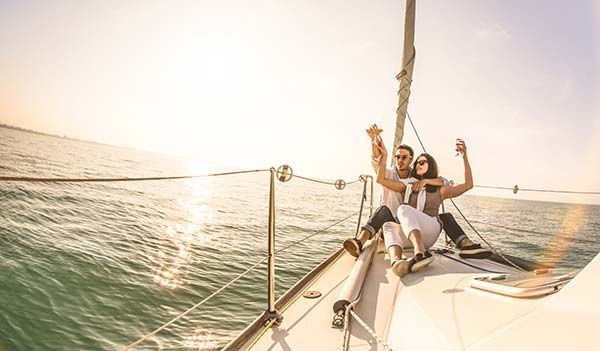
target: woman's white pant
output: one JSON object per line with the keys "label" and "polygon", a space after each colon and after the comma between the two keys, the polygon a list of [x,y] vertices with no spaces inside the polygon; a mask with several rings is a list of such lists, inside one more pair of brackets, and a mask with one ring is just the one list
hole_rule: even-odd
{"label": "woman's white pant", "polygon": [[434,245],[438,238],[441,231],[440,225],[436,217],[432,217],[408,205],[402,205],[398,208],[397,217],[400,223],[387,222],[383,224],[382,229],[387,250],[390,246],[397,245],[403,248],[410,248],[413,246],[408,237],[408,233],[415,229],[420,231],[424,246],[428,248]]}

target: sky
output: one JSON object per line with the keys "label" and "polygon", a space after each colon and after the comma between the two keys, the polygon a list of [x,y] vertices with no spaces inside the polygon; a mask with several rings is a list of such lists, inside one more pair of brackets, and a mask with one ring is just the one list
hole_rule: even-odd
{"label": "sky", "polygon": [[[49,133],[169,154],[237,169],[260,168],[289,163],[298,174],[328,179],[355,179],[360,173],[370,173],[369,141],[364,130],[372,122],[384,127],[384,142],[392,144],[398,88],[395,77],[401,66],[404,1],[294,1],[276,0],[238,1],[18,1],[0,1],[0,122]],[[555,0],[499,1],[462,0],[452,1],[418,1],[415,44],[417,52],[409,112],[428,150],[438,161],[442,174],[459,182],[463,179],[462,163],[454,154],[454,140],[459,137],[466,139],[476,184],[483,185],[600,192],[600,1],[582,0],[570,3]],[[600,196],[540,194],[477,189],[471,193],[515,198],[600,204]],[[412,130],[406,129],[404,141],[422,152]]]}

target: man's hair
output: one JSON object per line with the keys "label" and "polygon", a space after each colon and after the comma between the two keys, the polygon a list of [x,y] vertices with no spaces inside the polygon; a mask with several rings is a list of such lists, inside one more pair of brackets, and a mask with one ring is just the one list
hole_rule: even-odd
{"label": "man's hair", "polygon": [[414,155],[414,153],[413,149],[409,146],[405,144],[402,144],[397,147],[397,150],[403,149],[408,151],[411,157],[415,156]]}

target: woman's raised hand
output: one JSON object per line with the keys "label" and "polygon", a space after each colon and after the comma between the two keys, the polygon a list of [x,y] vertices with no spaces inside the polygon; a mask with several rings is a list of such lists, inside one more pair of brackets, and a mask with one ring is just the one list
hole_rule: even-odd
{"label": "woman's raised hand", "polygon": [[466,156],[467,152],[467,148],[464,140],[459,138],[457,138],[456,141],[456,149],[457,153],[461,154],[463,157]]}

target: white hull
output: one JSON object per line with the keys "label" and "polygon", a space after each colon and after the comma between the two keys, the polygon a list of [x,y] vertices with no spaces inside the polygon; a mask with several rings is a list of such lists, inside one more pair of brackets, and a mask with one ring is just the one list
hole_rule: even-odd
{"label": "white hull", "polygon": [[[600,272],[600,258],[596,258],[587,268],[562,290],[555,294],[531,298],[511,297],[471,288],[470,282],[472,278],[490,275],[485,270],[508,273],[519,273],[514,268],[488,260],[462,260],[455,253],[437,254],[435,263],[420,272],[412,273],[401,279],[393,274],[386,253],[377,252],[365,280],[360,300],[353,310],[394,350],[493,350],[542,348],[546,350],[562,350],[578,348],[596,349],[593,330],[600,322],[598,285],[594,279]],[[278,307],[284,318],[281,325],[268,328],[256,325],[242,337],[231,343],[227,350],[338,350],[343,344],[343,330],[331,328],[333,313],[332,308],[355,262],[354,258],[341,252],[332,262],[316,272],[316,277],[303,284],[293,298]],[[350,326],[350,350],[385,350],[366,329],[352,318]],[[301,295],[308,290],[321,292],[320,298],[308,299]],[[475,265],[482,270],[465,265],[461,261]]]}

